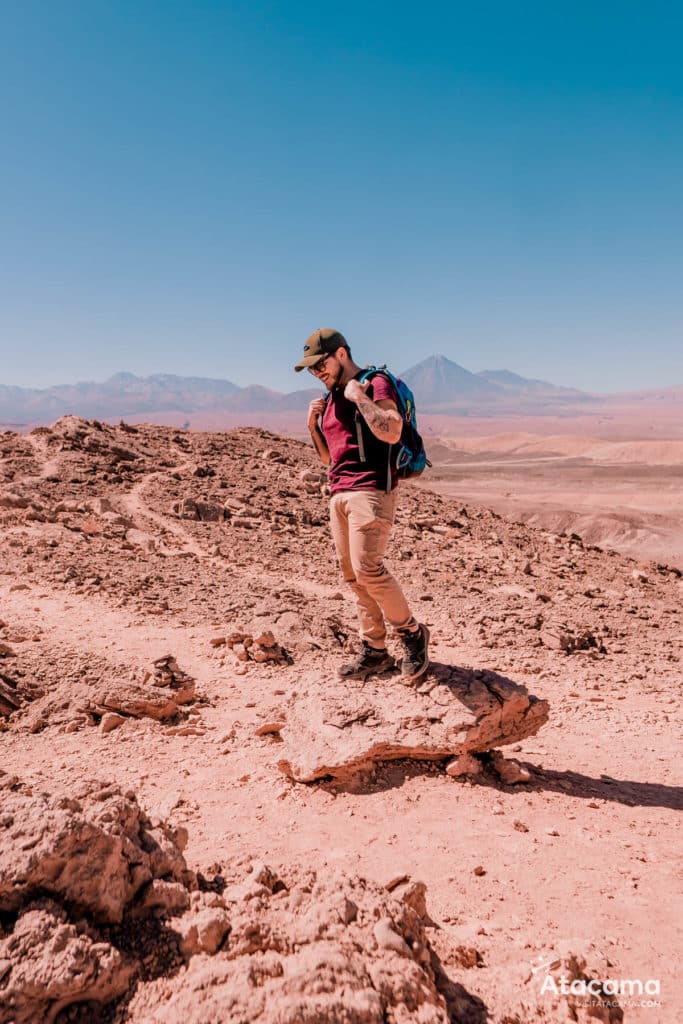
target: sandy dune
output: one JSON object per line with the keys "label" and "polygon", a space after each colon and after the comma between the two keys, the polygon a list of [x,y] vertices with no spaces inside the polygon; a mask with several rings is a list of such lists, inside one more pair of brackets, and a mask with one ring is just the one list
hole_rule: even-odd
{"label": "sandy dune", "polygon": [[486,504],[505,517],[562,533],[576,533],[589,543],[601,545],[638,557],[683,567],[683,441],[647,440],[616,441],[557,434],[546,436],[512,432],[476,437],[446,438],[433,441],[429,448],[435,467],[424,484],[448,496]]}
{"label": "sandy dune", "polygon": [[609,464],[643,464],[653,466],[683,466],[683,440],[633,440],[620,442],[569,434],[554,434],[542,435],[520,432],[510,432],[478,437],[446,438],[443,443],[446,447],[456,453],[498,455],[524,457],[549,457],[581,458]]}

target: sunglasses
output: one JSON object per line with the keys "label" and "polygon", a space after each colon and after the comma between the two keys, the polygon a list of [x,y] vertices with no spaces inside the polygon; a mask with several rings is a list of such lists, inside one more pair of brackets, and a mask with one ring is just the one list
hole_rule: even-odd
{"label": "sunglasses", "polygon": [[308,368],[309,373],[317,377],[323,370],[326,362],[334,353],[328,353],[323,356],[313,365]]}

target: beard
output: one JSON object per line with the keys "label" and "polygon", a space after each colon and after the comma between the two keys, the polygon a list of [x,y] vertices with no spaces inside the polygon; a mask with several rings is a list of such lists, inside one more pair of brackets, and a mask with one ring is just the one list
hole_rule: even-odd
{"label": "beard", "polygon": [[341,381],[344,374],[344,369],[340,366],[338,370],[337,374],[334,380],[328,387],[328,391],[332,391],[338,389],[341,385]]}

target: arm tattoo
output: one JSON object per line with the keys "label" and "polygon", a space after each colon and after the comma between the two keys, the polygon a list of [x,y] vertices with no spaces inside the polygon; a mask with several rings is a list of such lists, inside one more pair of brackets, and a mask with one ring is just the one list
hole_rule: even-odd
{"label": "arm tattoo", "polygon": [[373,401],[366,396],[361,396],[356,404],[373,434],[381,440],[388,441],[387,436],[395,433],[397,425],[400,425],[400,417],[397,411],[379,408]]}

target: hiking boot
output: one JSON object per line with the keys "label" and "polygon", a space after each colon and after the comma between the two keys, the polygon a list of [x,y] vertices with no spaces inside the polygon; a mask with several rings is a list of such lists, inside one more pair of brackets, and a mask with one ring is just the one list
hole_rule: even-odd
{"label": "hiking boot", "polygon": [[429,658],[428,651],[430,635],[429,629],[424,624],[420,624],[415,632],[402,634],[401,638],[404,648],[404,654],[401,667],[403,681],[410,682],[420,678],[426,671],[429,665]]}
{"label": "hiking boot", "polygon": [[337,673],[339,677],[347,679],[364,679],[371,675],[383,673],[395,667],[395,660],[385,648],[377,649],[370,646],[367,642],[363,641],[361,650],[353,661],[339,666]]}

